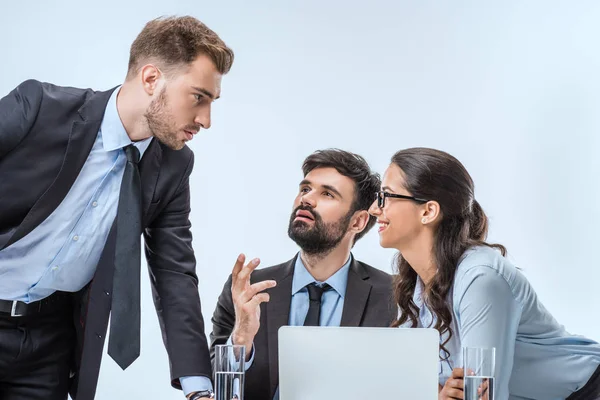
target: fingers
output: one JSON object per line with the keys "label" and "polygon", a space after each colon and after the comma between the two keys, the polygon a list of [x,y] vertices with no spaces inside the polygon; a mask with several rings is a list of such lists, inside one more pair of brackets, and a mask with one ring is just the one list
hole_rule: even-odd
{"label": "fingers", "polygon": [[234,271],[232,271],[232,293],[241,293],[245,289],[247,284],[249,284],[249,278],[251,274],[256,268],[260,264],[260,260],[256,258],[251,261],[243,267],[239,267],[238,263],[244,264],[242,263],[244,262],[239,260],[245,260],[245,257],[238,257]]}
{"label": "fingers", "polygon": [[452,372],[452,378],[463,378],[464,376],[464,370],[461,368],[454,368]]}
{"label": "fingers", "polygon": [[478,394],[480,395],[480,399],[481,399],[485,400],[489,398],[488,392],[489,384],[489,380],[486,379],[481,385],[478,389]]}
{"label": "fingers", "polygon": [[464,394],[463,390],[464,386],[464,382],[462,378],[462,369],[457,368],[452,371],[452,376],[447,380],[441,393],[440,392],[442,398],[454,399],[458,399],[462,400],[464,398]]}
{"label": "fingers", "polygon": [[452,379],[449,384],[450,387],[459,389],[463,390],[464,388],[464,381],[461,379]]}
{"label": "fingers", "polygon": [[240,271],[241,271],[245,261],[245,256],[242,252],[237,258],[232,271],[232,284],[235,282]]}
{"label": "fingers", "polygon": [[447,392],[446,391],[448,397],[452,399],[456,399],[463,400],[464,398],[464,393],[462,390],[454,389],[448,389]]}
{"label": "fingers", "polygon": [[445,387],[443,391],[440,394],[440,399],[454,399],[463,400],[464,398],[464,392],[461,390],[453,388]]}
{"label": "fingers", "polygon": [[239,301],[245,303],[251,300],[256,294],[265,290],[276,286],[276,281],[272,280],[265,280],[267,281],[262,281],[251,285],[250,287],[240,294]]}
{"label": "fingers", "polygon": [[267,293],[260,293],[251,298],[253,299],[251,299],[247,304],[247,306],[253,309],[257,308],[260,304],[264,302],[268,302],[270,299],[270,295]]}
{"label": "fingers", "polygon": [[478,389],[478,393],[481,394],[486,392],[488,388],[488,385],[485,383],[483,383]]}
{"label": "fingers", "polygon": [[249,278],[251,274],[256,268],[260,263],[260,261],[257,257],[245,265],[237,275],[237,279],[243,281],[249,279]]}

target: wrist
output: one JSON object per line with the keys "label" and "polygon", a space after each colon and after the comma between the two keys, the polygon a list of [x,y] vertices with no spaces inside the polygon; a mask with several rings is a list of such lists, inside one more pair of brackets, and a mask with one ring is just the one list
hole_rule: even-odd
{"label": "wrist", "polygon": [[202,390],[204,391],[199,391],[193,392],[187,395],[187,399],[190,400],[196,400],[204,398],[214,398],[214,394],[215,393],[210,390]]}
{"label": "wrist", "polygon": [[252,336],[236,330],[234,330],[231,336],[231,340],[234,345],[242,345],[246,346],[246,351],[249,351],[251,347],[253,342],[253,338]]}
{"label": "wrist", "polygon": [[241,345],[245,347],[245,361],[248,362],[252,353],[253,345],[253,337],[248,340],[248,336],[239,335],[235,331],[232,333],[231,340],[232,344],[237,345]]}

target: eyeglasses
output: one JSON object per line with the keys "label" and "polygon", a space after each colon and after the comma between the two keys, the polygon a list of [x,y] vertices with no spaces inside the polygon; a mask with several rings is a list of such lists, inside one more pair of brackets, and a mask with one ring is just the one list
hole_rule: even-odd
{"label": "eyeglasses", "polygon": [[383,191],[380,191],[376,192],[376,198],[378,207],[382,209],[385,207],[385,200],[387,197],[391,198],[395,198],[411,200],[420,203],[426,203],[430,200],[427,200],[410,196],[395,194]]}

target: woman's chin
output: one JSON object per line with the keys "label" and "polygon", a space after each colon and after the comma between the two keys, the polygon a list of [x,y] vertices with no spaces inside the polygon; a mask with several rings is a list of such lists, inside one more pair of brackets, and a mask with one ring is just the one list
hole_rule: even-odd
{"label": "woman's chin", "polygon": [[382,236],[380,236],[379,242],[381,247],[384,248],[392,248],[394,247],[392,243],[388,240],[386,240],[386,238]]}

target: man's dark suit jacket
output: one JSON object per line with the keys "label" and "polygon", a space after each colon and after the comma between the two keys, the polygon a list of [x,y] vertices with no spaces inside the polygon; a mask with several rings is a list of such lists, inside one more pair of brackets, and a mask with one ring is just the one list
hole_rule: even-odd
{"label": "man's dark suit jacket", "polygon": [[[278,331],[281,326],[288,325],[292,293],[292,282],[296,257],[286,263],[263,269],[255,270],[251,276],[251,283],[267,280],[276,280],[277,286],[269,290],[270,302],[261,304],[260,329],[254,339],[255,355],[252,366],[246,371],[244,396],[249,400],[272,400],[278,385]],[[388,327],[397,315],[397,307],[393,305],[393,295],[392,278],[389,274],[358,261],[353,258],[349,269],[347,286],[341,320],[341,326]],[[226,343],[232,332],[235,321],[235,313],[232,300],[230,276],[224,286],[212,318],[213,328],[211,335],[211,355],[214,363],[214,346]]]}
{"label": "man's dark suit jacket", "polygon": [[[0,250],[21,239],[48,217],[64,198],[81,170],[96,139],[107,103],[114,89],[104,92],[62,87],[30,80],[24,82],[0,101]],[[154,300],[170,363],[172,384],[178,388],[180,376],[211,376],[211,368],[200,303],[189,219],[190,205],[189,178],[193,165],[193,152],[186,147],[180,151],[171,150],[154,139],[139,164],[142,186],[143,232]],[[74,367],[77,372],[71,385],[71,395],[77,400],[88,400],[94,398],[111,304],[116,225],[113,225],[91,283],[74,296],[76,302],[74,319],[78,340]]]}

